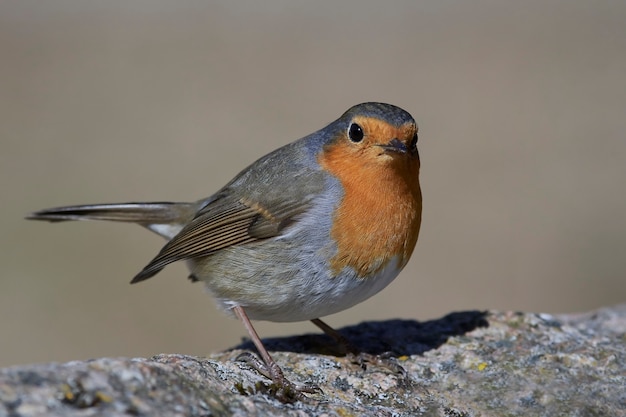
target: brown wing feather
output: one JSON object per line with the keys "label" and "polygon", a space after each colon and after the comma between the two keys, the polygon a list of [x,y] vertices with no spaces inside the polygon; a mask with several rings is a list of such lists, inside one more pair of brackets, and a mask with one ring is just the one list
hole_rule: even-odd
{"label": "brown wing feather", "polygon": [[277,208],[275,216],[269,209],[251,201],[235,200],[227,197],[214,200],[198,212],[195,218],[164,246],[157,256],[138,274],[134,277],[131,283],[140,282],[153,276],[169,264],[176,261],[206,256],[233,245],[240,245],[275,236],[288,224],[293,216],[305,210],[307,204],[303,202],[284,203]]}
{"label": "brown wing feather", "polygon": [[259,213],[248,206],[236,201],[229,202],[222,200],[217,200],[202,209],[190,223],[182,229],[180,233],[168,242],[154,259],[138,274],[134,277],[131,283],[140,282],[153,276],[170,263],[180,260],[210,255],[212,253],[231,245],[244,243],[254,240],[246,230],[259,214]]}

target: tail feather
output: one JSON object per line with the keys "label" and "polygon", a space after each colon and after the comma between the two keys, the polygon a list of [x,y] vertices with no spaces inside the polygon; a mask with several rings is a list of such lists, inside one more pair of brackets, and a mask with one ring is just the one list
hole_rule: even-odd
{"label": "tail feather", "polygon": [[193,216],[195,204],[190,203],[157,202],[155,203],[138,203],[104,204],[69,206],[46,209],[29,214],[26,218],[32,220],[41,220],[55,222],[79,220],[97,220],[127,222],[131,222],[144,225],[159,224],[182,223],[186,222]]}
{"label": "tail feather", "polygon": [[[98,220],[136,223],[143,226],[169,240],[175,236],[185,225],[193,219],[198,208],[198,203],[154,202],[156,203],[138,203],[104,204],[69,206],[46,209],[29,214],[25,219],[57,222],[79,220]],[[149,270],[145,269],[138,274],[131,282],[135,283],[150,278],[161,270],[163,266],[157,269],[153,268]]]}

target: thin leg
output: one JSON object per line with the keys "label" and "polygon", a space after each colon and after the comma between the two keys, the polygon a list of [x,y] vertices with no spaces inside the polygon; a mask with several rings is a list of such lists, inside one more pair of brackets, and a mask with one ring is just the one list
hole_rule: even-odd
{"label": "thin leg", "polygon": [[242,357],[249,365],[262,374],[272,380],[277,389],[275,396],[280,400],[284,402],[292,402],[296,400],[306,400],[306,397],[301,393],[316,393],[322,390],[315,386],[301,386],[294,384],[285,377],[280,367],[273,359],[265,347],[244,310],[241,306],[236,306],[232,308],[236,315],[243,323],[259,353],[265,365],[265,369],[263,369],[263,365],[257,360],[244,355]]}
{"label": "thin leg", "polygon": [[241,306],[236,306],[232,308],[237,316],[243,323],[266,366],[272,381],[278,384],[284,384],[286,380],[282,371],[278,365],[271,356],[264,346],[262,342],[247,315]]}
{"label": "thin leg", "polygon": [[340,333],[319,318],[317,318],[310,321],[319,328],[326,334],[335,340],[338,344],[342,346],[346,353],[350,353],[354,355],[358,355],[360,353],[359,349],[354,346],[349,340]]}
{"label": "thin leg", "polygon": [[326,334],[334,339],[345,350],[347,358],[352,362],[359,365],[362,369],[366,369],[366,364],[367,362],[376,364],[384,367],[394,372],[394,373],[405,374],[405,370],[395,361],[394,355],[390,352],[386,352],[380,355],[375,355],[360,351],[360,350],[356,347],[344,336],[320,319],[318,318],[310,320]]}

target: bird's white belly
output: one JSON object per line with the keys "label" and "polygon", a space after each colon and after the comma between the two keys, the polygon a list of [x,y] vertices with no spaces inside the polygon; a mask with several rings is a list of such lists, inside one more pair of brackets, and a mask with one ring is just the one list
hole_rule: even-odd
{"label": "bird's white belly", "polygon": [[[228,300],[217,298],[218,303],[223,309],[228,310],[237,304],[243,307],[251,319],[279,322],[286,322],[305,321],[333,314],[349,308],[365,300],[378,293],[395,279],[401,270],[395,257],[375,274],[367,278],[358,278],[352,269],[347,267],[338,276],[316,280],[303,285],[297,286],[291,296],[287,293],[271,305],[251,303],[244,300]],[[278,289],[269,288],[270,291],[276,291],[275,299]]]}

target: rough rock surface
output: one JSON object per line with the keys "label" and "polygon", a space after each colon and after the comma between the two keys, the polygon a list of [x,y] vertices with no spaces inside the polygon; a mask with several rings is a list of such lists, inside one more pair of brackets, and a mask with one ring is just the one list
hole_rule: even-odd
{"label": "rough rock surface", "polygon": [[365,371],[338,354],[332,341],[322,334],[265,340],[276,359],[292,382],[317,384],[324,393],[308,395],[309,400],[286,404],[272,397],[268,381],[243,362],[234,360],[250,345],[245,344],[229,351],[202,358],[179,355],[161,355],[147,359],[98,359],[89,361],[14,367],[0,370],[0,417],[33,416],[331,416],[626,416],[626,304],[582,315],[554,316],[539,314],[487,312],[474,311],[454,313],[434,321],[395,320],[364,323],[340,330],[356,345],[368,353],[396,352],[406,375],[395,374],[383,367],[370,364]]}

